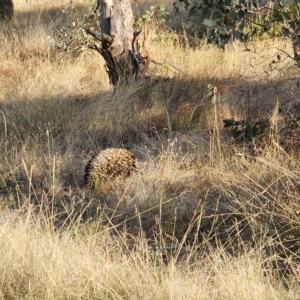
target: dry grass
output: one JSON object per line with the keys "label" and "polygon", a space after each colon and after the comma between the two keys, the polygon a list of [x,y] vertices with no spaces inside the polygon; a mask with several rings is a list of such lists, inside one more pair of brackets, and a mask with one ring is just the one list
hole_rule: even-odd
{"label": "dry grass", "polygon": [[[113,90],[109,85],[102,58],[92,51],[77,55],[52,48],[50,39],[57,38],[60,28],[72,21],[60,11],[67,4],[51,0],[26,2],[15,0],[16,19],[13,25],[0,31],[0,192],[1,199],[0,232],[1,299],[253,299],[299,299],[299,213],[300,209],[299,130],[299,91],[294,64],[280,49],[292,54],[290,41],[282,40],[253,42],[248,45],[234,44],[224,52],[207,45],[191,48],[181,35],[151,32],[149,49],[154,61],[169,63],[151,66],[151,78],[145,82]],[[139,159],[139,171],[126,180],[111,182],[105,193],[97,194],[82,188],[85,165],[95,148],[128,147]],[[250,125],[263,119],[269,124],[264,134],[251,140],[234,138],[223,126],[223,119],[247,120]],[[207,92],[207,84],[216,85],[222,101],[214,106]],[[80,11],[87,9],[83,0],[76,3]]]}
{"label": "dry grass", "polygon": [[16,226],[12,226],[8,221],[1,224],[1,298],[6,299],[26,298],[35,299],[162,299],[290,299],[294,296],[289,293],[262,269],[263,259],[255,253],[246,254],[238,259],[232,258],[221,252],[215,253],[204,261],[193,264],[183,264],[176,267],[173,262],[167,266],[155,265],[145,254],[142,250],[126,255],[121,251],[122,241],[113,241],[107,234],[97,231],[93,231],[81,233],[71,230],[58,234],[27,226],[19,219]]}

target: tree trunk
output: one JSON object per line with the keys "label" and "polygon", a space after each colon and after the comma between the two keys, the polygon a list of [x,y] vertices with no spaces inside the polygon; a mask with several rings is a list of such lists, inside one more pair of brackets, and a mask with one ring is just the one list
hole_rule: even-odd
{"label": "tree trunk", "polygon": [[0,0],[0,21],[8,21],[12,19],[14,12],[14,5],[12,0]]}
{"label": "tree trunk", "polygon": [[131,83],[137,80],[141,75],[142,69],[145,63],[145,59],[139,52],[137,41],[141,31],[138,31],[135,26],[131,4],[131,0],[100,0],[100,27],[102,35],[101,49],[97,49],[104,58],[106,62],[106,68],[110,81],[110,83],[114,85]]}

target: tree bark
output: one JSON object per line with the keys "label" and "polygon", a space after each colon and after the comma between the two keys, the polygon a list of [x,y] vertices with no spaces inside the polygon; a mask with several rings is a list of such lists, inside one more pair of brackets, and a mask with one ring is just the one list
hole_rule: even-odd
{"label": "tree bark", "polygon": [[141,72],[145,62],[145,58],[139,53],[138,38],[141,32],[137,30],[134,21],[131,4],[131,0],[100,0],[100,7],[99,5],[100,15],[101,44],[101,48],[97,49],[106,61],[106,69],[111,83],[115,86],[119,84],[126,84],[134,82],[141,76]]}
{"label": "tree bark", "polygon": [[12,0],[0,0],[0,21],[8,21],[12,19],[14,12],[14,5]]}

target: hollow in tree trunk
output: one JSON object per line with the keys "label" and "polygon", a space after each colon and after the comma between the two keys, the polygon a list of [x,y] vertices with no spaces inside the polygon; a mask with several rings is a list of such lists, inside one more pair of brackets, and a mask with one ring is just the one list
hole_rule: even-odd
{"label": "hollow in tree trunk", "polygon": [[100,14],[101,43],[101,47],[96,49],[102,55],[106,62],[106,69],[109,77],[110,83],[114,85],[131,83],[137,80],[140,76],[145,63],[145,58],[139,53],[138,39],[142,32],[135,27],[131,4],[131,0],[100,0],[100,6],[99,4]]}
{"label": "hollow in tree trunk", "polygon": [[14,5],[12,0],[0,0],[0,21],[8,21],[12,19],[14,12]]}

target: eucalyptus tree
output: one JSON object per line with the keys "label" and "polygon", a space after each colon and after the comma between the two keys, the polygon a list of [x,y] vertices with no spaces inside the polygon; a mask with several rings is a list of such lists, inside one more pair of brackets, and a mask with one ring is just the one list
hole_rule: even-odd
{"label": "eucalyptus tree", "polygon": [[92,35],[100,41],[100,46],[95,44],[91,47],[99,52],[105,60],[106,64],[106,68],[109,78],[111,84],[115,86],[121,84],[126,84],[131,83],[137,80],[142,76],[144,67],[148,57],[147,51],[143,51],[138,41],[141,36],[143,36],[143,43],[144,45],[145,36],[140,28],[136,26],[131,5],[131,0],[100,0],[98,8],[100,13],[100,33],[96,33],[86,28],[85,27],[86,32]]}

